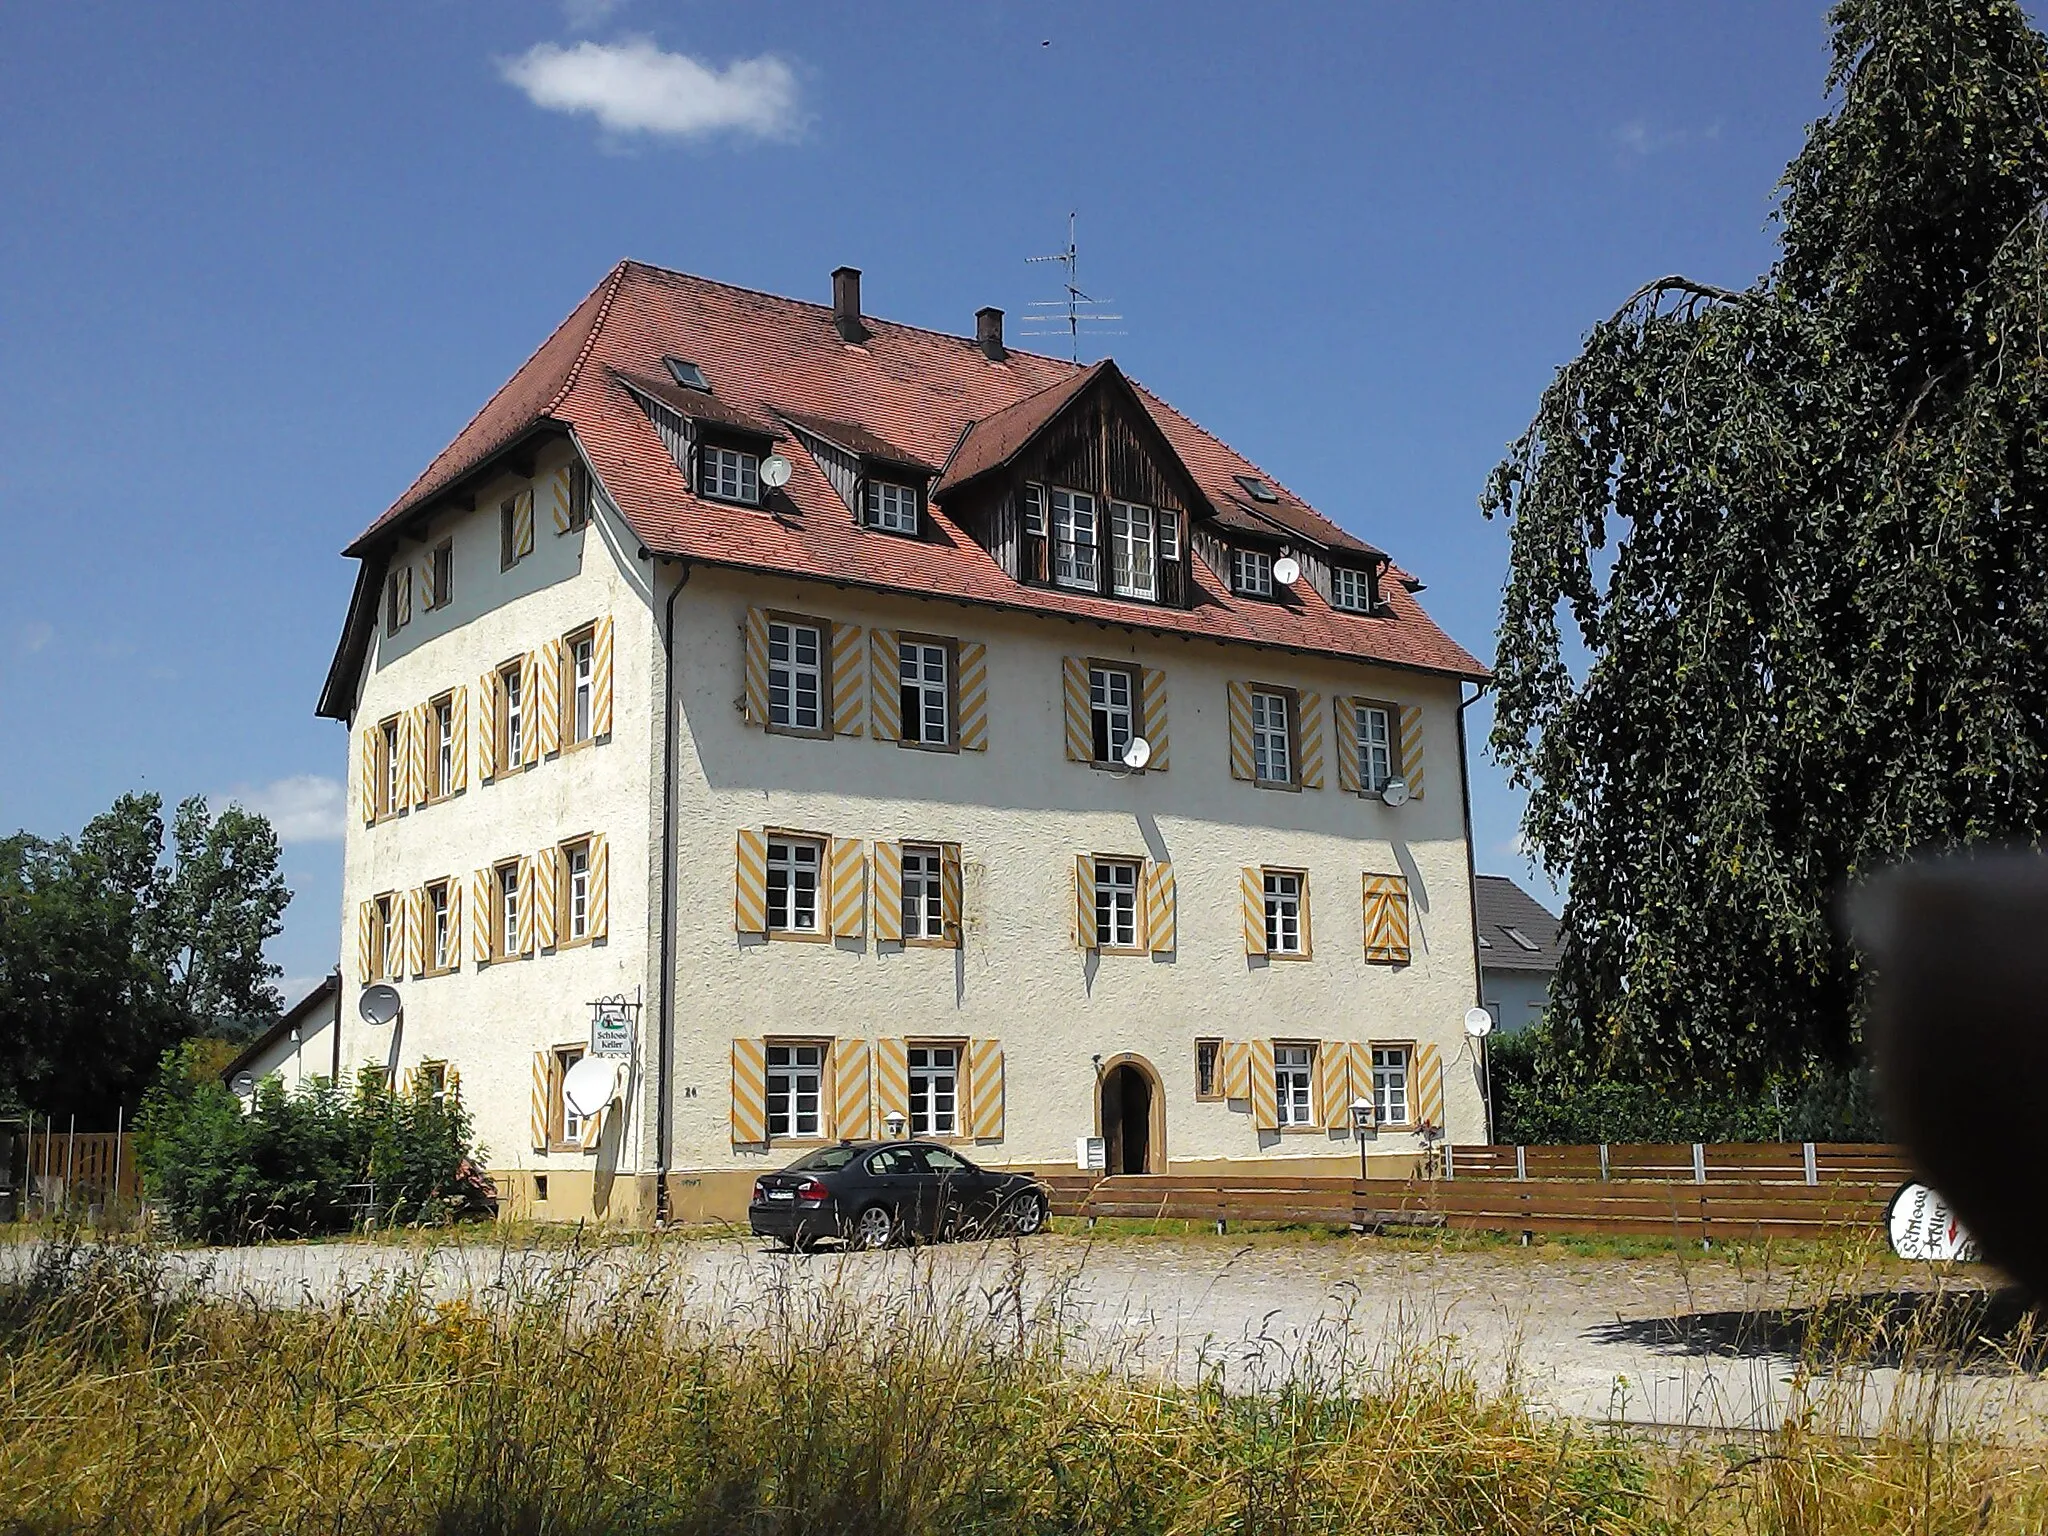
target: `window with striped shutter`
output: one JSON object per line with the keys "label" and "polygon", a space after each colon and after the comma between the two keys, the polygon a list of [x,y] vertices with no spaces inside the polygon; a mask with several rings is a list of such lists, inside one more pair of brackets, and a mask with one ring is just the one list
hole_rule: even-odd
{"label": "window with striped shutter", "polygon": [[835,938],[859,938],[865,934],[866,886],[866,862],[862,841],[856,838],[830,838],[829,871],[828,932]]}
{"label": "window with striped shutter", "polygon": [[867,664],[865,632],[861,626],[832,623],[830,643],[830,697],[832,728],[835,735],[859,736],[865,733]]}
{"label": "window with striped shutter", "polygon": [[1298,735],[1300,754],[1298,781],[1304,788],[1319,789],[1324,788],[1325,724],[1321,693],[1305,690],[1300,693],[1298,701]]}
{"label": "window with striped shutter", "polygon": [[500,695],[501,677],[494,668],[481,674],[478,681],[478,705],[471,725],[479,784],[489,784],[498,774],[498,721],[502,707]]}
{"label": "window with striped shutter", "polygon": [[551,1050],[535,1051],[532,1058],[530,1106],[530,1147],[535,1153],[546,1153],[550,1147],[555,1075],[555,1056]]}
{"label": "window with striped shutter", "polygon": [[1217,1079],[1221,1096],[1227,1100],[1248,1101],[1251,1093],[1250,1043],[1243,1041],[1225,1040],[1219,1043],[1217,1062]]}
{"label": "window with striped shutter", "polygon": [[540,735],[536,720],[536,704],[540,670],[538,653],[529,652],[521,659],[519,696],[521,704],[521,766],[532,766],[540,761]]}
{"label": "window with striped shutter", "polygon": [[737,833],[735,872],[735,928],[739,934],[765,937],[767,932],[766,883],[767,838],[765,832],[747,827]]}
{"label": "window with striped shutter", "polygon": [[1279,1130],[1274,1048],[1271,1039],[1255,1039],[1249,1043],[1249,1095],[1254,1126],[1259,1131],[1275,1131]]}
{"label": "window with striped shutter", "polygon": [[1089,668],[1086,658],[1069,656],[1062,661],[1062,684],[1065,754],[1069,761],[1093,762],[1092,711]]}
{"label": "window with striped shutter", "polygon": [[832,1046],[832,1124],[828,1129],[828,1135],[843,1139],[864,1140],[874,1135],[872,1123],[871,1046],[861,1039],[838,1039]]}
{"label": "window with striped shutter", "polygon": [[1352,1097],[1348,1052],[1343,1042],[1326,1042],[1318,1043],[1314,1057],[1315,1084],[1319,1122],[1327,1130],[1349,1130],[1351,1123],[1349,1104]]}
{"label": "window with striped shutter", "polygon": [[358,979],[362,984],[367,985],[378,980],[379,961],[376,928],[376,910],[374,901],[359,901],[358,912],[356,958]]}
{"label": "window with striped shutter", "polygon": [[587,875],[587,900],[586,937],[591,941],[608,940],[608,917],[609,855],[608,838],[603,834],[593,834],[589,841],[589,861]]}
{"label": "window with striped shutter", "polygon": [[744,717],[748,724],[765,728],[769,722],[769,621],[765,610],[750,607],[746,612],[742,628],[743,660],[743,684],[742,697]]}
{"label": "window with striped shutter", "polygon": [[428,770],[429,722],[429,706],[422,704],[410,708],[403,717],[401,729],[406,761],[404,800],[407,805],[417,808],[425,805],[429,797],[430,783]]}
{"label": "window with striped shutter", "polygon": [[1404,965],[1411,961],[1410,908],[1406,879],[1402,876],[1367,874],[1363,876],[1363,928],[1365,957],[1369,962]]}
{"label": "window with striped shutter", "polygon": [[535,944],[540,951],[552,950],[558,944],[557,919],[560,873],[560,855],[558,847],[546,847],[535,856],[532,900]]}
{"label": "window with striped shutter", "polygon": [[608,738],[613,732],[614,698],[614,621],[611,615],[602,615],[594,623],[592,635],[591,732],[592,739]]}
{"label": "window with striped shutter", "polygon": [[562,743],[562,691],[564,648],[560,639],[549,641],[535,653],[534,661],[536,689],[535,694],[534,732],[538,758],[558,753]]}
{"label": "window with striped shutter", "polygon": [[982,642],[964,641],[958,644],[957,681],[958,745],[964,751],[986,751],[989,743],[987,648]]}
{"label": "window with striped shutter", "polygon": [[534,514],[532,489],[528,487],[517,492],[513,500],[511,544],[513,560],[532,554],[534,545]]}
{"label": "window with striped shutter", "polygon": [[1356,701],[1352,696],[1334,695],[1333,710],[1337,787],[1340,793],[1358,793],[1361,788],[1359,752],[1356,717]]}
{"label": "window with striped shutter", "polygon": [[903,942],[902,881],[902,845],[898,842],[877,840],[873,845],[873,873],[874,887],[873,914],[874,936],[876,941]]}
{"label": "window with striped shutter", "polygon": [[1177,906],[1173,868],[1170,861],[1156,861],[1148,864],[1146,876],[1146,935],[1148,949],[1155,954],[1173,953],[1177,946]]}
{"label": "window with striped shutter", "polygon": [[765,1042],[760,1039],[737,1038],[731,1044],[730,1139],[735,1146],[764,1144],[767,1139]]}
{"label": "window with striped shutter", "polygon": [[393,904],[394,920],[400,922],[402,938],[400,949],[405,976],[418,978],[425,969],[426,890],[422,887],[415,887],[400,894]]}
{"label": "window with striped shutter", "polygon": [[1231,681],[1227,684],[1229,759],[1230,776],[1235,780],[1255,781],[1255,764],[1252,735],[1251,690],[1247,683]]}
{"label": "window with striped shutter", "polygon": [[451,699],[452,719],[451,742],[451,792],[466,791],[468,780],[468,687],[462,684],[453,690]]}
{"label": "window with striped shutter", "polygon": [[1445,1101],[1442,1063],[1439,1048],[1433,1044],[1419,1044],[1411,1051],[1411,1116],[1417,1128],[1427,1127],[1440,1128],[1444,1125]]}
{"label": "window with striped shutter", "polygon": [[529,854],[519,860],[516,951],[522,957],[532,956],[536,950],[537,928],[537,859]]}
{"label": "window with striped shutter", "polygon": [[902,1116],[907,1127],[909,1118],[908,1042],[898,1036],[879,1040],[875,1047],[876,1127],[880,1134],[887,1135],[886,1118],[892,1113]]}
{"label": "window with striped shutter", "polygon": [[1345,1052],[1348,1086],[1347,1093],[1352,1100],[1362,1098],[1369,1103],[1373,1102],[1372,1058],[1370,1044],[1361,1040],[1325,1047]]}
{"label": "window with striped shutter", "polygon": [[964,888],[960,849],[957,844],[940,844],[942,912],[942,937],[946,944],[956,947],[962,944]]}
{"label": "window with striped shutter", "polygon": [[1000,1141],[1004,1136],[1004,1059],[999,1040],[970,1039],[967,1052],[967,1099],[966,1134],[976,1141]]}
{"label": "window with striped shutter", "polygon": [[1260,866],[1241,867],[1240,895],[1243,936],[1247,956],[1263,956],[1267,954],[1265,908],[1264,871]]}
{"label": "window with striped shutter", "polygon": [[493,957],[493,916],[497,903],[496,877],[493,868],[485,867],[473,871],[469,900],[471,952],[474,963],[480,968],[489,964]]}
{"label": "window with striped shutter", "polygon": [[901,740],[901,687],[899,636],[893,629],[869,629],[869,735],[880,744],[895,744]]}
{"label": "window with striped shutter", "polygon": [[375,824],[378,816],[379,788],[383,781],[381,771],[381,728],[372,722],[364,727],[359,740],[359,808],[363,825]]}
{"label": "window with striped shutter", "polygon": [[1152,749],[1145,771],[1154,773],[1167,771],[1169,764],[1168,696],[1165,670],[1150,667],[1142,669],[1141,718],[1142,732]]}
{"label": "window with striped shutter", "polygon": [[1096,870],[1093,854],[1076,855],[1074,882],[1074,915],[1076,942],[1081,949],[1093,951],[1099,948],[1098,924],[1096,910]]}
{"label": "window with striped shutter", "polygon": [[462,961],[462,939],[464,912],[463,891],[459,879],[451,877],[446,881],[447,923],[446,969],[450,972],[459,971]]}
{"label": "window with striped shutter", "polygon": [[1412,705],[1401,705],[1399,711],[1400,753],[1401,773],[1407,785],[1410,799],[1420,800],[1424,793],[1424,769],[1422,743],[1422,709]]}

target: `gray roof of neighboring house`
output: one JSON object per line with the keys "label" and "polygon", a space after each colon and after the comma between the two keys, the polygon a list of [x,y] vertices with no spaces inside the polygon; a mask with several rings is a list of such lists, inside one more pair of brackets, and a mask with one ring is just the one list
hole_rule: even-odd
{"label": "gray roof of neighboring house", "polygon": [[1487,969],[1554,972],[1560,959],[1559,920],[1507,876],[1478,875],[1475,890],[1481,967]]}

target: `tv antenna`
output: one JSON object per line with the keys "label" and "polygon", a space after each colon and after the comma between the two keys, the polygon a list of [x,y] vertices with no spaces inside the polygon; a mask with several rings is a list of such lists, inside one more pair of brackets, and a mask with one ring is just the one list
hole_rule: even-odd
{"label": "tv antenna", "polygon": [[1102,322],[1124,320],[1123,314],[1104,312],[1103,307],[1116,301],[1091,297],[1078,286],[1078,250],[1075,231],[1076,213],[1069,211],[1067,246],[1061,253],[1027,258],[1027,264],[1059,264],[1066,268],[1063,299],[1027,303],[1021,334],[1026,337],[1065,336],[1069,342],[1071,360],[1078,363],[1082,336],[1119,336],[1126,331],[1093,329]]}

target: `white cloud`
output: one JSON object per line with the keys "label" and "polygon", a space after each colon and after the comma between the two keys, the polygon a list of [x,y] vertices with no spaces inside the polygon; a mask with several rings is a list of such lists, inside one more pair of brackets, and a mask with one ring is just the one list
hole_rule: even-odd
{"label": "white cloud", "polygon": [[236,786],[222,798],[269,818],[281,843],[290,844],[339,840],[344,832],[346,789],[340,781],[317,775],[299,775],[282,778],[261,786]]}
{"label": "white cloud", "polygon": [[563,0],[562,8],[566,23],[572,31],[585,32],[596,29],[624,7],[628,0]]}
{"label": "white cloud", "polygon": [[45,621],[35,620],[23,625],[21,633],[21,647],[27,654],[34,654],[46,648],[54,637],[54,628]]}
{"label": "white cloud", "polygon": [[609,132],[691,138],[724,132],[769,139],[793,138],[801,126],[796,76],[788,64],[773,55],[737,60],[720,69],[683,54],[662,51],[647,37],[632,37],[610,45],[585,41],[568,48],[545,42],[499,65],[502,77],[544,110],[590,114]]}

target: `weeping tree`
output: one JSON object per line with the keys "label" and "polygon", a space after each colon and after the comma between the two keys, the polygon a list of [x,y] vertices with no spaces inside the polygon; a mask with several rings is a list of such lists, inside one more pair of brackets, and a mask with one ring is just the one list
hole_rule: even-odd
{"label": "weeping tree", "polygon": [[2037,843],[2048,809],[2048,457],[2040,418],[2048,374],[2048,48],[2013,0],[1844,0],[1834,8],[1828,107],[1778,187],[1776,264],[1740,291],[1675,276],[1648,283],[1590,333],[1488,483],[1481,506],[1509,522],[1511,557],[1499,642],[1494,753],[1528,795],[1527,842],[1570,890],[1547,1038],[1553,1067],[1568,1074],[1719,1085],[1734,1092],[1851,1063],[1859,1038],[1859,961],[1834,920],[1840,892],[1863,874],[1917,850],[1992,842]]}

